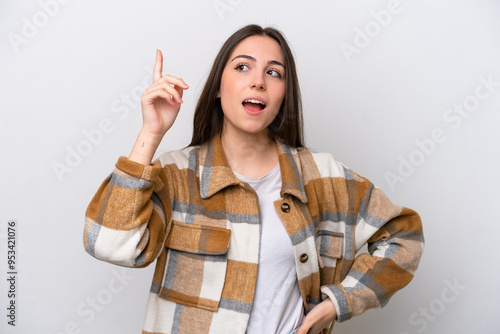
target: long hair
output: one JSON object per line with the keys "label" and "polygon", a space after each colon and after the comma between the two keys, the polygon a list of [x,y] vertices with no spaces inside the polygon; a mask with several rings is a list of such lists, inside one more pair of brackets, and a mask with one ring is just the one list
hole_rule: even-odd
{"label": "long hair", "polygon": [[220,100],[217,96],[221,83],[222,74],[230,56],[236,46],[246,38],[257,35],[270,37],[279,44],[283,55],[285,64],[285,95],[278,114],[268,127],[268,134],[271,140],[280,139],[286,144],[293,147],[303,147],[304,142],[301,98],[294,58],[286,40],[279,30],[270,27],[264,28],[257,25],[247,25],[237,31],[226,40],[215,59],[211,70],[197,104],[194,115],[192,140],[188,146],[201,145],[211,140],[214,136],[222,133],[224,120],[224,116]]}

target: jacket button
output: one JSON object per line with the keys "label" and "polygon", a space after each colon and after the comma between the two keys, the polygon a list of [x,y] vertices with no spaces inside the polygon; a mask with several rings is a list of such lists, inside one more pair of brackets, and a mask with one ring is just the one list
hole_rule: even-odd
{"label": "jacket button", "polygon": [[311,296],[307,296],[306,299],[306,303],[309,303],[311,298],[309,297]]}
{"label": "jacket button", "polygon": [[305,263],[308,259],[308,255],[305,253],[301,255],[300,258],[300,262]]}
{"label": "jacket button", "polygon": [[290,205],[287,203],[283,203],[281,206],[281,210],[286,213],[290,211]]}

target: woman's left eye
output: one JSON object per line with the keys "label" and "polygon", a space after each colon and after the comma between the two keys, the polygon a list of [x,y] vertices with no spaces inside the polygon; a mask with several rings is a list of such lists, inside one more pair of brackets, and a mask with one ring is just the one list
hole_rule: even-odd
{"label": "woman's left eye", "polygon": [[269,74],[272,76],[279,77],[281,77],[281,73],[279,71],[275,70],[269,70],[268,73]]}

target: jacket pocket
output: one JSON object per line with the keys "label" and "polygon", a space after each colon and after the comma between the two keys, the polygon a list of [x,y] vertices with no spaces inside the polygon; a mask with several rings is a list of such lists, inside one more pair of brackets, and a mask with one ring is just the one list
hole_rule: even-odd
{"label": "jacket pocket", "polygon": [[338,276],[339,272],[336,270],[339,261],[342,257],[343,251],[344,234],[343,233],[321,230],[317,232],[315,241],[317,250],[323,265],[320,269],[321,285],[326,285],[335,283],[339,280]]}
{"label": "jacket pocket", "polygon": [[224,284],[227,264],[227,253],[229,245],[231,230],[223,228],[185,223],[173,221],[165,245],[167,252],[166,262],[162,285],[159,291],[159,297],[171,301],[185,305],[196,307],[217,312]]}

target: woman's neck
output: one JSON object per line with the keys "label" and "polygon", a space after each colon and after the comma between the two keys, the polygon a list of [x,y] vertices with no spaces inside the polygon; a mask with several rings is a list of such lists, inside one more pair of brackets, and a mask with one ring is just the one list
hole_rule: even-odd
{"label": "woman's neck", "polygon": [[221,135],[221,142],[228,162],[232,170],[242,175],[253,178],[261,177],[274,168],[278,162],[278,155],[275,141],[271,140],[268,135],[267,130],[254,134],[230,133],[223,131]]}

